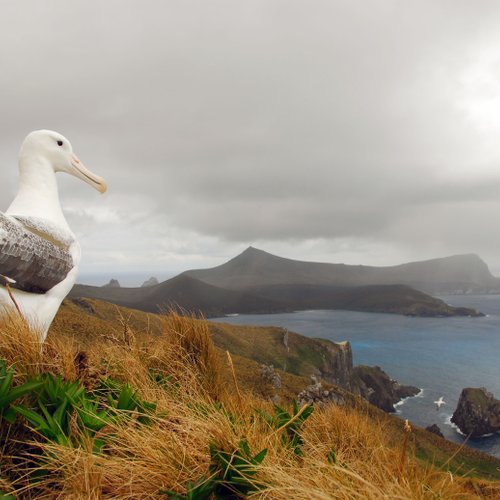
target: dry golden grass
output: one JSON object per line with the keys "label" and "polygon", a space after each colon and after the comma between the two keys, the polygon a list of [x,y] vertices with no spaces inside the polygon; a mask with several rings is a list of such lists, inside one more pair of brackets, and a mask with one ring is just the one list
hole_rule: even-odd
{"label": "dry golden grass", "polygon": [[[282,431],[277,432],[256,415],[257,408],[272,414],[271,403],[240,386],[241,399],[228,370],[227,361],[214,349],[206,322],[169,313],[162,321],[161,332],[144,329],[139,336],[126,321],[119,321],[115,332],[95,333],[91,342],[63,332],[52,331],[43,347],[19,320],[7,321],[0,329],[0,358],[15,366],[21,377],[48,371],[72,380],[78,378],[89,389],[99,377],[108,376],[129,383],[138,390],[143,398],[158,403],[158,414],[150,425],[140,425],[134,419],[106,426],[96,437],[107,436],[105,453],[92,453],[92,438],[80,438],[80,445],[62,446],[45,440],[18,423],[10,427],[3,421],[1,434],[0,488],[24,498],[169,498],[160,491],[169,488],[184,494],[187,483],[206,475],[210,463],[209,444],[214,442],[219,449],[236,450],[241,439],[247,439],[253,454],[267,447],[268,451],[256,479],[264,488],[253,496],[265,498],[343,498],[365,499],[394,498],[403,499],[500,497],[500,483],[496,482],[462,477],[420,462],[415,457],[411,431],[407,445],[403,434],[387,424],[388,420],[368,411],[367,406],[353,407],[330,406],[323,410],[316,408],[303,427],[303,457],[298,456],[282,444]],[[42,467],[51,472],[38,482],[29,481],[29,468]],[[336,464],[328,463],[327,456],[332,449],[336,454]],[[167,384],[152,377],[152,373],[169,379]],[[240,383],[236,361],[236,384]]]}

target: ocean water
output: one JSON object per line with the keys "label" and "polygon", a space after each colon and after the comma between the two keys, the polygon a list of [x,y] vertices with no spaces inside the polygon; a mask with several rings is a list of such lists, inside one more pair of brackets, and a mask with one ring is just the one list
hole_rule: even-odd
{"label": "ocean water", "polygon": [[[242,315],[235,317],[218,318],[217,320],[235,324],[270,325],[281,326],[309,337],[318,337],[338,341],[348,340],[352,344],[354,364],[380,365],[391,377],[402,383],[416,386],[422,389],[421,395],[406,400],[397,406],[397,415],[423,427],[436,423],[447,439],[461,444],[465,439],[450,422],[450,418],[456,407],[461,390],[465,387],[485,387],[500,400],[500,295],[480,295],[475,296],[448,296],[440,298],[453,305],[474,307],[488,316],[481,318],[412,318],[397,315],[343,311],[304,311],[292,313],[263,315]],[[468,441],[467,445],[476,448],[500,458],[500,432],[492,436]],[[438,411],[433,402],[442,396],[446,404]]]}

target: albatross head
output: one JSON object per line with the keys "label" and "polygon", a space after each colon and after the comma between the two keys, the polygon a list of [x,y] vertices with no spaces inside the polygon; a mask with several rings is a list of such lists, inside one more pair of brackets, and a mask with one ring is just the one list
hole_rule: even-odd
{"label": "albatross head", "polygon": [[28,134],[21,147],[19,155],[21,169],[23,164],[27,163],[31,160],[37,159],[44,160],[50,164],[54,172],[65,172],[78,178],[84,181],[102,193],[106,192],[107,186],[103,178],[96,175],[87,169],[73,152],[71,144],[65,137],[56,132],[48,130],[38,130]]}

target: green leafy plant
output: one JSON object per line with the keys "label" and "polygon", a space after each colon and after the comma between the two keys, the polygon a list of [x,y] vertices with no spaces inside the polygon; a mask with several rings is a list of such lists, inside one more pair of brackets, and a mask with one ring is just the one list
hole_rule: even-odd
{"label": "green leafy plant", "polygon": [[216,495],[224,497],[233,494],[241,496],[251,492],[257,491],[263,486],[252,478],[257,474],[259,467],[267,454],[267,448],[252,456],[247,440],[241,440],[237,449],[230,452],[222,449],[218,449],[214,443],[210,445],[211,464],[209,470],[215,475],[217,484],[215,490]]}
{"label": "green leafy plant", "polygon": [[[136,391],[128,384],[122,384],[108,378],[103,380],[100,388],[94,392],[89,392],[77,381],[66,381],[60,376],[45,373],[28,383],[25,388],[36,398],[36,404],[29,407],[22,405],[9,407],[9,417],[13,414],[14,419],[16,413],[24,417],[32,427],[36,431],[49,440],[65,446],[82,444],[82,438],[88,437],[93,438],[93,453],[101,453],[107,442],[95,435],[107,425],[126,419],[135,417],[140,424],[150,424],[152,415],[156,412],[156,404],[143,400]],[[75,434],[71,432],[70,423],[73,415],[77,415],[75,420],[78,430]],[[11,379],[11,374],[9,370],[8,375]],[[20,394],[19,389],[15,394]]]}
{"label": "green leafy plant", "polygon": [[[135,411],[139,414],[138,421],[145,422],[156,409],[156,405],[142,400],[135,391],[127,384],[122,385],[106,379],[106,384],[102,390],[95,393],[88,393],[78,381],[64,381],[61,376],[54,376],[50,374],[43,374],[37,378],[35,387],[32,392],[37,399],[37,407],[29,408],[25,406],[14,406],[13,410],[24,417],[36,431],[48,439],[63,445],[68,445],[72,442],[70,438],[70,419],[72,414],[76,413],[78,426],[83,435],[92,437],[104,427],[114,422],[118,419],[130,417],[130,412]],[[96,441],[95,450],[100,451],[104,445],[104,441]]]}
{"label": "green leafy plant", "polygon": [[167,490],[163,490],[159,492],[162,494],[168,495],[169,500],[205,500],[209,498],[214,494],[216,483],[212,477],[207,480],[204,476],[201,479],[194,483],[189,481],[186,486],[186,495],[179,494],[173,491]]}
{"label": "green leafy plant", "polygon": [[39,384],[32,392],[37,399],[38,408],[35,409],[24,406],[17,406],[13,407],[16,412],[24,417],[33,427],[38,432],[45,437],[62,445],[69,445],[71,441],[69,437],[69,426],[70,416],[77,405],[80,405],[85,396],[85,389],[78,382],[64,381],[60,375],[55,376],[46,372],[33,380]]}
{"label": "green leafy plant", "polygon": [[38,401],[45,405],[50,411],[54,411],[62,404],[66,402],[69,407],[75,407],[85,396],[85,388],[77,381],[66,381],[62,379],[61,375],[55,376],[49,373],[44,373],[37,378],[43,383],[34,392],[37,397]]}
{"label": "green leafy plant", "polygon": [[312,405],[305,406],[299,409],[297,403],[294,399],[292,402],[292,414],[278,405],[274,406],[275,415],[270,415],[261,409],[258,413],[270,426],[278,430],[283,430],[282,440],[283,444],[290,447],[296,455],[303,456],[302,446],[304,443],[301,433],[302,427],[304,423],[311,415],[314,409]]}
{"label": "green leafy plant", "polygon": [[37,389],[43,383],[39,381],[29,381],[24,384],[13,387],[13,379],[15,372],[13,367],[7,367],[5,360],[0,360],[0,421],[3,419],[10,423],[14,422],[16,417],[16,413],[11,403],[17,399]]}
{"label": "green leafy plant", "polygon": [[207,499],[212,495],[216,498],[244,498],[247,494],[259,491],[264,485],[254,478],[267,453],[267,449],[262,450],[253,457],[247,440],[243,439],[239,443],[238,448],[230,451],[218,448],[214,442],[209,445],[211,460],[208,477],[202,477],[196,483],[189,482],[186,487],[187,493],[184,496],[172,491],[164,490],[160,493],[168,495],[170,499],[181,500],[200,500]]}
{"label": "green leafy plant", "polygon": [[80,426],[95,433],[99,431],[111,422],[111,418],[107,409],[101,409],[100,402],[86,398],[82,398],[79,405],[75,409],[77,413]]}
{"label": "green leafy plant", "polygon": [[[109,378],[102,381],[107,403],[111,409],[112,414],[118,418],[132,416],[134,412],[138,415],[136,420],[140,423],[147,424],[151,423],[151,417],[156,411],[157,407],[156,403],[146,401],[141,398],[137,391],[132,388],[128,383],[122,384]],[[102,387],[100,393],[104,393]]]}
{"label": "green leafy plant", "polygon": [[110,406],[112,408],[119,411],[126,411],[131,412],[137,408],[136,391],[128,384],[124,384],[116,395],[116,396],[112,393],[107,394],[107,399]]}
{"label": "green leafy plant", "polygon": [[103,439],[96,438],[96,434],[100,431],[107,425],[111,424],[113,420],[108,410],[109,409],[101,409],[99,401],[83,398],[80,403],[80,405],[75,408],[78,418],[78,423],[83,435],[89,436],[94,438],[93,443],[93,452],[98,454],[101,453],[107,442]]}
{"label": "green leafy plant", "polygon": [[56,442],[61,445],[70,446],[69,431],[69,417],[68,402],[64,401],[52,412],[48,410],[46,406],[40,401],[38,403],[41,414],[33,410],[23,406],[17,406],[13,407],[17,413],[21,415],[32,425],[35,430],[48,439]]}
{"label": "green leafy plant", "polygon": [[150,378],[160,387],[165,390],[177,391],[181,386],[179,382],[175,381],[172,375],[167,375],[161,370],[154,369],[150,368],[149,373]]}
{"label": "green leafy plant", "polygon": [[337,458],[335,452],[332,448],[327,455],[327,461],[332,465],[336,465],[337,461]]}

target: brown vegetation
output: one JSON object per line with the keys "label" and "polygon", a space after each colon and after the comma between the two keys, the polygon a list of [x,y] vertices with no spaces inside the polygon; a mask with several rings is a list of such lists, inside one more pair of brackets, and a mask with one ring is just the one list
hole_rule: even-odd
{"label": "brown vegetation", "polygon": [[[62,445],[31,431],[21,416],[11,425],[2,420],[0,435],[0,490],[25,498],[169,498],[168,489],[185,495],[190,483],[213,474],[210,445],[235,457],[244,439],[254,455],[267,448],[267,454],[249,480],[255,487],[253,495],[264,498],[472,498],[481,495],[495,497],[500,495],[500,484],[457,466],[457,461],[434,465],[430,456],[423,460],[417,456],[417,430],[405,434],[402,422],[390,417],[362,402],[347,406],[331,405],[324,409],[316,408],[301,429],[301,455],[285,444],[289,424],[276,429],[259,416],[259,412],[273,413],[273,405],[245,383],[238,370],[249,363],[233,356],[237,380],[233,381],[226,359],[213,345],[206,322],[173,314],[160,318],[133,317],[115,309],[113,325],[96,315],[86,318],[75,311],[58,320],[43,347],[19,319],[10,319],[0,329],[0,357],[15,367],[17,385],[36,373],[49,372],[70,380],[78,380],[91,392],[103,376],[128,383],[146,400],[156,402],[156,411],[149,424],[141,424],[137,418],[121,420],[106,426],[93,437],[77,435],[80,431],[75,422],[71,425],[72,442]],[[91,323],[92,336],[75,335],[78,321]],[[51,472],[36,482],[33,476],[35,469]],[[95,451],[95,442],[103,438],[107,445],[99,452]],[[491,459],[493,476],[499,462]]]}

